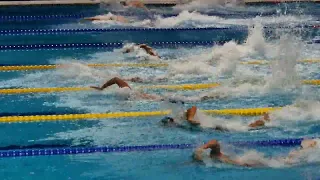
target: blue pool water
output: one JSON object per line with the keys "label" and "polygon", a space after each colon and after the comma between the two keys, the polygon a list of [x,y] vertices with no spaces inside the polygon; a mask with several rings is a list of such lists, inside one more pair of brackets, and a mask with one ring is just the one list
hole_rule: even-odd
{"label": "blue pool water", "polygon": [[[105,63],[158,63],[139,51],[126,55],[122,54],[120,49],[80,49],[25,51],[1,51],[0,65],[22,65],[69,64],[68,68],[39,71],[22,71],[0,72],[0,88],[18,88],[88,86],[101,84],[109,78],[116,76],[150,78],[147,84],[129,83],[133,88],[142,85],[200,83],[220,82],[222,86],[217,88],[193,91],[178,91],[154,89],[145,92],[185,101],[184,109],[195,105],[202,109],[220,109],[289,106],[271,114],[272,121],[266,129],[248,131],[247,124],[259,117],[217,116],[209,116],[202,119],[207,123],[221,123],[230,128],[231,132],[217,132],[209,129],[195,130],[161,126],[159,122],[162,117],[151,117],[49,122],[0,124],[1,147],[12,145],[55,144],[98,146],[112,146],[189,143],[198,144],[214,139],[222,140],[222,149],[228,153],[246,157],[276,157],[285,156],[293,147],[235,147],[226,143],[231,141],[260,140],[306,137],[320,137],[320,127],[319,122],[320,95],[318,86],[302,85],[297,82],[304,79],[320,79],[318,63],[295,63],[299,59],[320,59],[320,44],[306,44],[319,35],[320,28],[297,28],[298,25],[319,25],[319,4],[307,4],[296,3],[290,4],[238,7],[217,7],[212,4],[204,7],[196,4],[182,7],[154,7],[152,13],[179,14],[175,17],[159,16],[152,17],[153,28],[233,27],[224,31],[217,30],[205,31],[141,31],[43,35],[0,35],[0,45],[31,44],[121,42],[129,43],[136,42],[225,40],[230,42],[220,46],[208,47],[201,46],[169,48],[160,46],[155,49],[162,58],[162,62],[170,64],[168,68],[131,68],[127,67],[109,68],[90,68],[82,64]],[[298,166],[282,166],[270,161],[267,168],[246,168],[220,164],[207,163],[204,165],[190,162],[193,149],[140,152],[102,153],[68,156],[51,156],[12,158],[0,159],[0,179],[7,179],[120,179],[265,179],[316,179],[320,177],[319,164],[320,150],[308,155]],[[0,95],[0,115],[29,114],[47,114],[96,113],[126,111],[153,111],[171,108],[176,109],[177,105],[147,100],[124,100],[120,98],[115,86],[103,92],[89,91],[35,94]],[[82,13],[88,16],[108,12],[130,14],[136,18],[135,22],[126,25],[112,22],[81,22],[77,19],[53,21],[3,22],[2,29],[36,28],[49,29],[110,28],[149,28],[148,17],[143,12],[106,7],[59,7],[53,8],[38,7],[30,10],[10,8],[2,10],[0,16]],[[272,63],[268,65],[243,65],[238,61],[259,60],[266,59]],[[198,100],[202,95],[217,96],[217,98],[203,101]],[[155,82],[152,78],[167,77],[167,82]],[[259,16],[260,11],[268,12],[267,16]],[[278,26],[290,26],[286,28],[275,28]],[[247,43],[237,44],[233,40]],[[210,16],[204,13],[217,13]],[[270,29],[260,28],[267,25]]]}

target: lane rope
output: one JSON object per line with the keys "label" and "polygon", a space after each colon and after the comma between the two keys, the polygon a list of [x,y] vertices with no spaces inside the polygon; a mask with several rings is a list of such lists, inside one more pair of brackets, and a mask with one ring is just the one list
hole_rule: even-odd
{"label": "lane rope", "polygon": [[[2,51],[6,51],[10,50],[15,51],[36,50],[51,50],[72,49],[77,49],[92,48],[96,49],[103,48],[118,48],[122,47],[125,43],[121,42],[113,42],[109,43],[70,43],[48,44],[27,44],[5,45],[0,45],[0,50]],[[229,41],[161,41],[159,42],[143,42],[146,44],[153,46],[160,47],[181,46],[208,46],[221,45]]]}
{"label": "lane rope", "polygon": [[15,15],[11,16],[0,16],[0,22],[7,22],[18,21],[22,22],[27,21],[31,21],[48,20],[53,20],[70,19],[77,19],[87,17],[83,14],[71,14],[67,15],[35,15],[25,16],[27,15],[19,16]]}
{"label": "lane rope", "polygon": [[[45,70],[58,68],[62,68],[72,66],[67,64],[63,65],[64,64],[60,64],[56,65],[16,65],[12,66],[10,65],[6,65],[0,66],[0,71],[18,71],[37,70]],[[167,67],[170,65],[166,63],[111,63],[109,64],[83,64],[89,67],[101,68],[104,67],[134,67],[138,68],[142,67],[143,68],[147,67],[154,68],[159,67],[159,68],[163,67]],[[269,62],[271,61],[261,60],[254,60],[250,61],[240,62],[240,64],[253,65],[263,65],[271,63]],[[302,60],[299,60],[296,62],[301,63],[320,63],[320,59],[306,59]]]}
{"label": "lane rope", "polygon": [[[22,51],[43,50],[53,50],[74,49],[82,49],[89,48],[93,49],[110,48],[118,48],[122,47],[125,43],[121,42],[112,42],[110,43],[70,43],[48,44],[24,44],[4,45],[0,45],[0,51]],[[189,46],[193,47],[194,46],[209,46],[222,45],[229,41],[161,41],[159,42],[140,42],[146,44],[147,44],[151,46],[158,47],[172,47]],[[307,42],[307,44],[315,44],[320,43],[320,40],[312,40],[312,42]]]}
{"label": "lane rope", "polygon": [[[66,65],[60,64],[56,65],[31,65],[5,66],[0,66],[0,71],[22,71],[31,70],[45,70],[59,68],[69,67],[71,65],[65,64]],[[106,67],[148,67],[154,68],[157,67],[166,67],[169,65],[165,63],[112,63],[110,64],[85,64],[86,66],[99,68]]]}
{"label": "lane rope", "polygon": [[228,27],[224,28],[210,27],[206,27],[202,28],[107,28],[109,29],[103,28],[95,28],[75,29],[16,29],[4,30],[0,30],[0,35],[4,36],[21,35],[40,35],[61,34],[69,34],[82,33],[103,32],[117,32],[138,31],[158,31],[156,32],[163,31],[198,31],[219,30],[247,30],[244,28],[232,28]]}
{"label": "lane rope", "polygon": [[[82,19],[86,17],[90,17],[89,15],[79,14],[70,14],[66,15],[33,15],[27,16],[29,15],[19,16],[15,15],[9,16],[0,16],[0,22],[16,22],[35,21],[54,20],[67,20]],[[263,13],[259,12],[247,12],[246,14],[240,13],[242,14],[236,13],[232,14],[214,13],[205,13],[205,15],[212,16],[219,16],[219,15],[223,16],[227,16],[238,15],[242,17],[248,16],[267,15],[273,15],[276,13],[274,12],[267,12]],[[132,15],[139,16],[148,17],[148,15],[144,14],[137,14],[121,12],[113,12],[113,14],[116,14],[124,16],[134,16]],[[172,17],[180,15],[176,13],[171,13],[169,14],[156,14],[165,17]]]}
{"label": "lane rope", "polygon": [[[81,91],[87,91],[92,90],[93,92],[93,89],[89,87],[48,87],[46,88],[18,88],[4,89],[0,89],[0,94],[16,94],[37,93],[47,93],[60,92]],[[136,88],[139,89],[159,89],[178,90],[194,90],[205,89],[214,88],[220,86],[220,84],[218,83],[209,83],[207,84],[189,84],[169,85],[152,85],[140,86]],[[320,85],[320,80],[316,79],[317,80],[304,80],[300,83],[310,85]]]}
{"label": "lane rope", "polygon": [[[175,31],[179,32],[184,31],[208,31],[219,30],[217,31],[226,30],[230,30],[247,31],[249,27],[242,26],[244,27],[206,27],[178,28],[142,28],[144,27],[138,28],[94,28],[72,29],[8,29],[0,30],[0,36],[5,36],[26,35],[47,35],[66,34],[87,33],[91,33],[95,32],[99,33],[104,32],[126,32],[137,31],[135,32],[144,31],[148,31],[146,32],[153,31],[159,32],[166,31],[164,32],[171,31]],[[302,25],[298,26],[293,27],[295,28],[319,28],[320,26],[320,25]],[[292,27],[277,27],[280,28],[294,28]],[[263,27],[266,29],[270,29],[272,27]]]}
{"label": "lane rope", "polygon": [[[16,94],[35,93],[44,93],[61,92],[80,91],[89,91],[89,90],[93,91],[95,90],[89,87],[49,87],[47,88],[20,88],[4,89],[0,89],[0,94]],[[159,89],[178,90],[194,90],[203,89],[214,88],[220,85],[221,84],[215,83],[209,83],[207,84],[189,84],[169,85],[150,85],[140,86],[136,88],[139,89]]]}
{"label": "lane rope", "polygon": [[[15,21],[17,22],[34,21],[55,20],[67,20],[82,19],[86,17],[91,17],[97,15],[95,14],[72,14],[62,15],[55,14],[51,15],[25,15],[21,16],[17,15],[5,16],[0,16],[0,22],[11,22]],[[277,14],[277,12],[275,11],[270,11],[268,12],[237,12],[225,14],[226,13],[213,12],[209,12],[207,13],[201,12],[201,14],[209,16],[220,16],[224,17],[235,16],[243,17],[262,16],[268,16]],[[150,17],[146,14],[144,14],[121,12],[114,12],[110,11],[111,13],[123,16],[131,16]],[[155,15],[159,15],[166,18],[169,17],[174,17],[180,15],[177,13],[168,13],[164,14],[160,13],[153,14]],[[316,13],[313,15],[317,15]]]}
{"label": "lane rope", "polygon": [[[65,121],[80,120],[97,119],[120,118],[136,117],[140,117],[163,116],[168,115],[172,112],[169,110],[164,111],[160,111],[138,112],[123,112],[101,113],[95,113],[73,114],[49,115],[38,115],[16,116],[6,116],[0,117],[0,123],[14,123],[19,122],[17,123],[28,122],[42,122]],[[215,110],[217,109],[209,110],[201,110],[202,112],[210,114],[219,115],[228,115],[251,116],[255,116],[262,115],[269,112],[282,109],[280,107],[268,107],[264,108],[258,108],[236,109],[225,109]]]}
{"label": "lane rope", "polygon": [[[38,156],[42,156],[65,155],[87,154],[100,153],[108,153],[135,152],[167,150],[188,149],[192,149],[198,146],[195,144],[158,144],[154,145],[146,145],[124,146],[120,146],[112,147],[108,146],[96,147],[73,147],[55,148],[33,149],[28,149],[8,150],[4,150],[0,151],[0,158],[11,157],[15,157]],[[268,146],[296,146],[301,145],[302,138],[296,138],[294,139],[289,139],[269,140],[253,141],[233,142],[229,142],[230,144],[241,145],[245,145]],[[316,137],[308,138],[309,139],[313,139]]]}

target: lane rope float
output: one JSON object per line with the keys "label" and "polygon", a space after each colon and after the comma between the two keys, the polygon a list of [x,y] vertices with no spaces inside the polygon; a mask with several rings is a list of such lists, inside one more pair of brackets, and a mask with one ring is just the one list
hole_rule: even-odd
{"label": "lane rope float", "polygon": [[[198,146],[195,144],[157,144],[153,145],[143,145],[123,146],[109,147],[111,146],[93,147],[73,147],[55,148],[33,149],[26,149],[8,150],[4,150],[0,151],[0,158],[12,157],[41,156],[65,155],[87,154],[100,153],[112,153],[148,151],[170,150],[185,149],[192,149]],[[233,142],[229,142],[230,144],[241,145],[245,145],[268,146],[297,146],[301,145],[302,138],[296,138],[294,139],[287,139],[269,140],[253,141]],[[309,139],[313,139],[316,137],[308,138]]]}
{"label": "lane rope float", "polygon": [[[6,116],[0,117],[0,123],[5,123],[28,122],[41,122],[64,121],[81,120],[96,119],[100,119],[117,118],[140,117],[163,116],[167,115],[172,112],[168,110],[166,111],[161,111],[139,112],[123,112],[101,113],[96,113],[76,114],[72,114],[50,115],[38,115],[16,116]],[[273,111],[281,109],[281,107],[269,107],[265,108],[259,108],[237,109],[232,109],[210,110],[201,110],[202,112],[210,114],[221,115],[229,115],[252,116],[256,116],[264,114]]]}
{"label": "lane rope float", "polygon": [[[6,65],[0,66],[0,71],[18,71],[37,70],[46,70],[51,69],[69,67],[73,65],[64,64],[66,65],[60,64],[56,64],[58,65],[16,65],[12,66],[10,65]],[[163,67],[167,67],[170,65],[166,63],[111,63],[109,64],[82,64],[89,67],[101,68],[104,67],[134,67],[138,68],[143,67],[141,68],[147,67],[154,68],[159,67],[159,68]],[[252,61],[240,62],[240,64],[258,65],[262,65],[270,63],[269,61],[263,60],[254,60]],[[306,59],[302,60],[299,60],[296,62],[301,63],[320,63],[320,59]]]}

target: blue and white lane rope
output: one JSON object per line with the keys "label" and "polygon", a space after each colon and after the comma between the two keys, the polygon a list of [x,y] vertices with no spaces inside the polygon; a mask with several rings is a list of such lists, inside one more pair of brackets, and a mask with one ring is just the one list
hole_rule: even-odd
{"label": "blue and white lane rope", "polygon": [[[77,49],[92,48],[96,49],[103,48],[118,48],[122,47],[125,43],[121,42],[115,42],[113,43],[72,43],[50,44],[28,44],[6,45],[0,45],[0,51],[6,51],[10,50],[15,51],[36,50],[51,50],[72,49]],[[145,42],[145,44],[156,47],[178,46],[206,46],[221,45],[227,42],[228,41],[163,41],[161,42]]]}
{"label": "blue and white lane rope", "polygon": [[[186,31],[215,31],[213,30],[221,31],[225,30],[240,31],[247,31],[249,27],[242,26],[238,26],[240,27],[208,27],[198,28],[194,27],[190,28],[107,28],[109,29],[103,28],[94,28],[72,29],[18,29],[0,30],[0,35],[3,36],[25,35],[41,35],[62,34],[66,34],[87,33],[91,33],[112,32],[125,32],[144,31],[148,32],[150,31],[161,32],[166,31],[164,32],[171,31],[175,32]],[[294,28],[319,28],[319,25],[298,25],[300,26],[295,26]],[[263,27],[268,30],[273,27]],[[291,28],[293,27],[279,27],[282,28]]]}
{"label": "blue and white lane rope", "polygon": [[[14,16],[16,15],[10,16],[0,16],[0,22],[10,22],[14,21],[17,22],[34,21],[53,20],[59,20],[78,19],[88,17],[88,15],[80,14],[71,14],[67,15],[40,15],[20,16]],[[217,16],[222,15],[224,16],[237,15],[242,17],[247,16],[251,16],[253,15],[246,15],[242,14],[242,16],[239,14],[224,14],[210,13],[205,15],[212,16]],[[146,16],[148,15],[138,14],[132,14],[124,13],[114,12],[114,14],[118,14],[124,16],[134,16],[132,15],[141,16]],[[160,14],[161,16],[166,17],[172,17],[180,15],[178,14]],[[260,13],[255,13],[253,16],[261,15],[260,14]]]}
{"label": "blue and white lane rope", "polygon": [[[163,144],[161,145],[153,145],[133,146],[111,147],[70,147],[58,148],[36,149],[28,149],[12,150],[0,151],[0,158],[9,157],[37,156],[42,156],[63,155],[86,154],[96,153],[100,152],[101,153],[122,152],[145,151],[167,150],[180,149],[186,149],[195,148],[198,146],[195,144]],[[295,139],[290,139],[274,140],[254,141],[232,142],[229,144],[240,145],[245,145],[268,146],[296,146],[300,145],[303,138],[299,138]]]}
{"label": "blue and white lane rope", "polygon": [[[0,16],[0,22],[17,21],[23,22],[26,21],[30,21],[49,20],[55,20],[74,19],[78,19],[86,17],[89,17],[89,15],[81,14],[72,14],[64,15],[54,14],[52,15],[24,15],[20,16],[16,15],[8,16]],[[226,17],[231,16],[249,17],[258,16],[267,16],[276,14],[276,12],[263,12],[265,13],[257,12],[246,12],[246,15],[242,12],[240,13],[227,14],[221,13],[203,13],[204,15],[213,16],[222,16]],[[150,15],[144,14],[138,14],[122,12],[112,12],[111,10],[111,13],[120,15],[125,16],[134,16],[147,17]],[[159,15],[163,17],[172,17],[180,15],[175,13],[173,14],[156,14],[154,15]],[[92,15],[90,16],[95,16],[93,15]]]}
{"label": "blue and white lane rope", "polygon": [[224,28],[210,27],[206,27],[204,28],[107,28],[109,29],[101,28],[95,28],[75,29],[16,29],[4,30],[0,30],[0,35],[4,36],[19,35],[37,35],[58,34],[65,34],[86,33],[90,33],[97,32],[95,33],[108,32],[122,32],[143,31],[157,31],[155,32],[164,31],[179,31],[177,32],[184,31],[206,31],[219,30],[217,31],[224,30],[243,30],[247,31],[247,28],[234,28],[228,27]]}
{"label": "blue and white lane rope", "polygon": [[21,16],[0,16],[0,22],[6,22],[19,21],[21,22],[30,21],[49,20],[53,20],[70,19],[78,19],[86,17],[88,17],[83,14],[71,14],[67,15],[39,15]]}

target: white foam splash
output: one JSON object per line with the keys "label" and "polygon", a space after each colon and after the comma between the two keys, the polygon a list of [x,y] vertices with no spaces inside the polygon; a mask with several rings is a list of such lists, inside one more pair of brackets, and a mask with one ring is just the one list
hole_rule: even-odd
{"label": "white foam splash", "polygon": [[320,121],[320,103],[319,101],[305,100],[298,100],[292,105],[284,107],[280,110],[274,111],[271,115],[271,119],[274,119],[275,123],[280,123],[284,121],[286,121],[283,123],[288,123],[288,121],[295,121],[293,122],[300,121],[304,121],[302,122],[311,121]]}
{"label": "white foam splash", "polygon": [[174,63],[170,63],[169,66],[168,70],[170,75],[185,74],[190,74],[195,75],[204,74],[208,75],[213,74],[213,67],[204,62],[200,61],[193,60],[189,60],[187,61],[182,61]]}
{"label": "white foam splash", "polygon": [[251,26],[258,23],[262,25],[281,24],[286,24],[286,26],[293,26],[301,23],[305,23],[307,21],[311,21],[313,20],[312,16],[293,16],[289,15],[285,16],[265,17],[260,17],[258,16],[253,18],[243,19],[235,19],[229,18],[227,19],[216,16],[210,16],[199,13],[194,11],[190,12],[184,10],[178,14],[178,16],[163,18],[161,16],[157,16],[156,20],[154,22],[154,26],[160,28],[179,27],[183,27],[187,25],[189,27],[191,26],[196,27],[228,27],[232,25]]}
{"label": "white foam splash", "polygon": [[221,118],[209,116],[202,112],[198,110],[195,117],[197,119],[200,121],[202,127],[207,128],[211,128],[215,127],[220,126],[227,129],[231,131],[240,131],[245,132],[243,131],[248,131],[249,128],[248,128],[247,124],[243,123],[241,120],[237,119],[230,119],[226,120]]}
{"label": "white foam splash", "polygon": [[227,1],[225,0],[196,0],[183,4],[179,4],[173,7],[174,10],[190,10],[199,9],[197,10],[204,9],[208,9],[208,7],[217,6],[219,6],[226,5]]}

